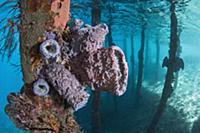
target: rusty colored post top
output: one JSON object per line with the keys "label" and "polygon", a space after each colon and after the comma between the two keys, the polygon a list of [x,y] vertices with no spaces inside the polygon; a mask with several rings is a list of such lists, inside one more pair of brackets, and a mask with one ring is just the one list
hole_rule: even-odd
{"label": "rusty colored post top", "polygon": [[67,21],[68,23],[69,18],[70,4],[70,0],[38,0],[40,1],[36,0],[29,0],[27,4],[28,4],[28,9],[30,13],[36,12],[36,11],[40,10],[44,10],[44,11],[52,14],[53,20],[53,25],[51,25],[55,28],[58,28],[62,30],[65,28]]}
{"label": "rusty colored post top", "polygon": [[51,5],[51,11],[52,11],[57,14],[56,15],[54,18],[54,23],[53,25],[57,28],[59,28],[64,29],[66,25],[66,22],[68,22],[69,18],[70,2],[70,0],[54,0]]}

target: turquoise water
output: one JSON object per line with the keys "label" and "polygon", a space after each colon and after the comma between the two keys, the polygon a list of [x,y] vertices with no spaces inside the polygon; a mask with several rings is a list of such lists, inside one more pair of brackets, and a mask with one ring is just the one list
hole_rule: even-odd
{"label": "turquoise water", "polygon": [[17,129],[16,128],[5,113],[4,110],[4,108],[7,102],[7,95],[11,92],[18,92],[23,84],[22,79],[22,75],[20,71],[13,67],[10,63],[11,62],[20,63],[19,62],[19,54],[15,54],[11,60],[10,61],[10,62],[7,62],[5,58],[5,60],[0,62],[0,98],[0,132],[3,133],[22,133],[22,130],[21,132]]}
{"label": "turquoise water", "polygon": [[[2,57],[1,55],[0,68],[0,132],[3,133],[22,133],[22,131],[18,130],[5,113],[4,110],[4,108],[7,103],[7,95],[11,92],[18,92],[23,84],[22,79],[22,74],[19,69],[19,68],[14,67],[12,64],[18,65],[20,63],[19,52],[19,45],[16,49],[16,50],[10,60],[9,61],[7,57],[3,58]],[[10,15],[5,8],[3,8],[0,14],[1,20],[5,17],[9,17]],[[5,35],[3,31],[1,30],[0,34],[1,38],[2,39]],[[1,29],[5,23],[1,23],[0,25]],[[4,41],[1,41],[1,48],[2,46],[2,45]],[[0,4],[1,3],[5,0],[0,0]],[[15,36],[17,42],[17,36]]]}
{"label": "turquoise water", "polygon": [[[101,124],[101,133],[144,133],[157,107],[163,88],[166,69],[161,68],[163,58],[168,55],[169,43],[169,13],[156,8],[158,12],[157,16],[145,16],[149,22],[146,31],[144,58],[144,72],[141,104],[136,106],[134,102],[135,87],[133,81],[133,77],[137,78],[138,66],[138,51],[140,47],[141,35],[141,26],[137,22],[140,15],[145,13],[137,13],[135,10],[139,8],[139,4],[135,1],[123,0],[111,0],[107,1],[103,0],[103,4],[101,5],[102,15],[101,23],[102,22],[109,24],[108,18],[109,14],[107,8],[111,5],[113,6],[112,19],[112,32],[113,42],[125,52],[129,67],[129,79],[127,92],[121,97],[116,97],[106,93],[101,94],[100,112]],[[199,14],[200,4],[199,0],[193,0],[188,3],[186,7],[178,7],[185,10],[183,12],[177,11],[178,19],[182,29],[180,40],[182,48],[181,56],[185,62],[185,69],[179,73],[179,80],[177,88],[174,92],[169,100],[165,111],[158,125],[157,133],[198,133],[200,130],[196,129],[196,125],[199,126],[200,112],[200,77],[200,51],[200,12]],[[22,133],[23,131],[17,129],[15,126],[5,113],[4,108],[7,102],[6,96],[11,92],[18,92],[23,85],[22,74],[19,67],[15,67],[13,64],[20,65],[19,45],[9,60],[6,57],[0,61],[0,133]],[[82,19],[87,23],[91,24],[91,12],[92,4],[90,0],[75,0],[71,2],[71,11],[72,17]],[[92,122],[91,113],[92,111],[91,98],[86,107],[75,113],[77,120],[85,132],[92,133]],[[163,1],[150,2],[142,0],[144,8],[151,12],[153,7],[163,3]],[[156,33],[159,33],[160,56],[159,59],[159,68],[156,68]],[[134,35],[134,51],[131,46],[131,36]],[[132,55],[134,55],[135,62],[134,75],[133,72]],[[155,74],[158,70],[159,74],[159,78],[155,81]],[[0,18],[7,15],[6,9],[4,13],[0,13]],[[106,40],[105,46],[108,47],[108,41]],[[155,25],[155,21],[162,24]],[[165,19],[159,17],[166,16]],[[5,33],[1,32],[2,37]],[[4,1],[0,0],[0,3]]]}

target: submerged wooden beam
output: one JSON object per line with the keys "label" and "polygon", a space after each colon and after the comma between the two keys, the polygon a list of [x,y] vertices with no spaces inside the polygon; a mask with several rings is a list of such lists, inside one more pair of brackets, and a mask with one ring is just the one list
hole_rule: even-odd
{"label": "submerged wooden beam", "polygon": [[177,29],[178,21],[176,13],[176,4],[175,0],[170,0],[170,14],[171,12],[170,19],[170,43],[169,48],[170,46],[169,53],[169,59],[166,57],[168,63],[167,64],[167,72],[166,74],[164,86],[161,98],[159,104],[155,113],[149,126],[147,130],[147,133],[154,133],[156,132],[156,128],[163,113],[166,107],[168,99],[169,99],[173,91],[173,84],[172,84],[174,81],[174,75],[177,64],[177,50],[178,46],[177,39],[178,38]]}
{"label": "submerged wooden beam", "polygon": [[20,32],[20,51],[22,68],[23,78],[25,83],[31,83],[35,78],[34,74],[31,69],[31,62],[33,59],[31,58],[31,54],[30,54],[33,49],[31,49],[35,46],[36,47],[38,46],[36,45],[42,41],[43,33],[44,35],[45,31],[52,30],[60,31],[64,30],[67,22],[68,22],[69,18],[69,14],[70,0],[42,0],[38,1],[34,0],[21,0],[21,8],[20,6],[21,12],[21,16],[20,21],[21,19]]}
{"label": "submerged wooden beam", "polygon": [[138,103],[140,101],[141,95],[142,83],[143,79],[144,63],[144,56],[145,40],[145,36],[146,38],[145,33],[146,27],[144,26],[147,24],[144,24],[143,26],[142,24],[141,31],[141,43],[140,48],[138,52],[138,61],[139,59],[138,68],[139,69],[138,72],[137,82],[136,91],[136,102]]}
{"label": "submerged wooden beam", "polygon": [[40,97],[33,94],[32,89],[32,84],[36,79],[36,71],[34,71],[32,67],[39,67],[34,65],[34,63],[40,63],[41,58],[37,51],[38,51],[39,45],[44,39],[44,35],[45,31],[55,31],[59,33],[63,32],[69,19],[70,0],[20,0],[20,9],[21,13],[19,29],[20,35],[20,54],[22,69],[24,83],[25,83],[20,92],[21,93],[10,93],[8,96],[8,104],[5,108],[5,112],[9,115],[10,119],[15,123],[18,128],[29,131],[35,133],[45,133],[49,132],[60,133],[80,133],[82,132],[78,124],[75,120],[73,114],[74,110],[71,108],[64,108],[65,104],[61,97],[55,92],[51,92],[48,96],[44,97]]}

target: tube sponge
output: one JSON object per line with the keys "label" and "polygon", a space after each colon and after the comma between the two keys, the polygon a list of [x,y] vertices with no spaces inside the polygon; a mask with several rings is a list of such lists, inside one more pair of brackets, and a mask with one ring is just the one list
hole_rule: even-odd
{"label": "tube sponge", "polygon": [[43,79],[38,79],[35,83],[34,81],[33,87],[33,91],[35,95],[42,96],[46,96],[49,92],[49,86],[47,82]]}
{"label": "tube sponge", "polygon": [[50,39],[45,41],[40,45],[40,52],[44,57],[45,59],[49,59],[56,58],[60,53],[60,47],[57,41],[53,40],[54,39]]}
{"label": "tube sponge", "polygon": [[[67,47],[70,45],[71,49],[71,53],[75,53],[73,57],[70,60],[66,67],[70,66],[70,71],[75,74],[81,84],[85,84],[92,87],[93,90],[102,91],[106,91],[116,95],[120,96],[125,93],[127,85],[128,75],[128,66],[123,52],[118,46],[114,46],[107,48],[103,48],[103,44],[106,36],[109,31],[107,24],[99,24],[95,26],[86,26],[77,30],[72,32],[72,40]],[[64,48],[67,45],[63,45]]]}
{"label": "tube sponge", "polygon": [[68,95],[65,96],[67,100],[67,102],[71,105],[72,105],[75,110],[76,111],[84,107],[84,105],[85,107],[87,103],[90,95],[85,91],[83,90],[78,91],[77,93],[75,93]]}
{"label": "tube sponge", "polygon": [[74,21],[74,26],[76,26],[76,30],[71,29],[70,40],[63,40],[63,36],[59,38],[59,36],[55,37],[59,40],[60,47],[56,41],[51,39],[44,42],[41,46],[41,50],[43,54],[47,59],[56,57],[59,54],[56,52],[52,55],[48,50],[47,46],[58,46],[57,50],[61,48],[61,53],[59,53],[63,62],[59,63],[52,62],[44,65],[40,73],[52,86],[74,109],[77,110],[85,106],[89,98],[89,94],[85,90],[85,86],[90,86],[93,90],[100,91],[106,91],[116,95],[120,96],[124,94],[126,90],[128,77],[128,66],[123,52],[118,46],[114,46],[107,48],[103,48],[105,37],[108,32],[108,26],[105,24],[99,24],[95,26],[87,26],[80,28],[83,22],[79,20]]}
{"label": "tube sponge", "polygon": [[[73,128],[76,126],[71,126],[73,123],[71,108],[65,109],[61,106],[64,98],[70,106],[76,111],[85,106],[87,103],[90,96],[85,89],[86,85],[97,91],[105,91],[120,96],[125,93],[127,84],[128,72],[128,66],[123,52],[120,48],[115,46],[107,48],[103,48],[105,37],[108,32],[108,28],[106,24],[101,24],[94,26],[90,26],[88,25],[82,28],[83,21],[79,20],[75,20],[74,25],[75,27],[66,33],[60,33],[46,32],[45,34],[46,40],[40,46],[39,52],[45,58],[41,59],[41,69],[38,70],[37,76],[39,79],[33,83],[33,86],[25,85],[20,94],[11,94],[8,99],[9,103],[6,107],[6,112],[16,124],[19,127],[23,129],[35,132],[34,130],[37,129],[37,132],[59,132],[79,132],[79,128]],[[29,94],[32,90],[36,96],[36,97]],[[52,93],[48,93],[51,86]],[[57,63],[54,59],[60,59]],[[59,93],[55,93],[56,90]]]}
{"label": "tube sponge", "polygon": [[68,70],[63,66],[63,65],[54,63],[46,66],[42,71],[42,73],[44,76],[52,85],[59,94],[64,97],[71,106],[76,110],[77,110],[85,106],[88,100],[89,96],[89,94],[84,90],[85,88],[86,87],[82,86],[75,76]]}
{"label": "tube sponge", "polygon": [[80,56],[74,59],[73,62],[75,62],[72,67],[71,66],[72,70],[75,74],[79,74],[76,76],[79,77],[79,81],[81,81],[84,85],[84,83],[92,87],[93,90],[102,91],[106,91],[116,95],[120,96],[125,93],[127,85],[128,75],[128,66],[124,55],[122,51],[119,47],[115,46],[113,46],[109,48],[102,48],[92,53],[86,55]]}
{"label": "tube sponge", "polygon": [[[72,112],[70,108],[68,109],[62,107],[64,106],[60,106],[61,102],[59,101],[55,101],[55,98],[59,98],[60,97],[56,94],[51,94],[50,93],[48,97],[32,97],[30,96],[31,88],[27,88],[27,86],[26,85],[26,90],[16,94],[14,93],[9,94],[8,99],[8,103],[5,108],[5,111],[18,128],[25,130],[28,132],[41,133],[81,133],[81,129],[75,121],[71,112]],[[24,90],[24,86],[22,89]]]}
{"label": "tube sponge", "polygon": [[[83,52],[92,52],[103,47],[103,43],[108,32],[108,26],[105,24],[101,24],[97,25],[93,27],[85,27],[88,29],[86,33],[84,33],[85,41],[85,42],[80,43],[80,51]],[[80,32],[79,35],[82,31],[83,33],[84,28],[79,31]],[[88,37],[87,35],[88,33]]]}
{"label": "tube sponge", "polygon": [[105,24],[98,24],[100,25],[92,26],[88,26],[88,25],[84,27],[79,29],[80,30],[73,31],[72,36],[72,41],[70,43],[70,47],[71,47],[74,54],[75,55],[82,53],[87,53],[92,52],[99,49],[103,47],[104,39],[105,41],[105,36],[107,35],[108,31],[108,26]]}

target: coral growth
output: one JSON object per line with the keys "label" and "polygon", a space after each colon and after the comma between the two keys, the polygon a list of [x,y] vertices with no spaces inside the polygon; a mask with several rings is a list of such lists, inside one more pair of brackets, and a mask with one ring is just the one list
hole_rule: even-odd
{"label": "coral growth", "polygon": [[[28,87],[28,93],[22,91],[20,94],[12,94],[8,97],[9,103],[6,108],[6,111],[11,118],[16,124],[19,127],[26,130],[45,130],[59,132],[65,132],[69,131],[73,133],[74,130],[81,131],[77,127],[75,122],[73,122],[73,118],[69,114],[69,110],[71,107],[76,111],[80,109],[86,105],[90,96],[85,89],[88,85],[90,87],[95,91],[105,91],[120,96],[125,93],[127,84],[128,72],[128,66],[123,53],[119,47],[115,46],[107,48],[103,48],[103,43],[108,32],[108,28],[106,24],[101,24],[94,26],[87,25],[83,26],[83,22],[77,19],[72,22],[72,27],[68,28],[69,30],[62,33],[50,31],[44,33],[44,41],[40,44],[39,49],[35,55],[32,66],[37,66],[39,69],[33,69],[37,75],[37,80],[32,84],[34,85]],[[66,101],[67,109],[63,108],[61,101]],[[67,127],[63,130],[64,127],[67,121]],[[63,121],[63,117],[68,119]],[[38,58],[40,54],[42,58]],[[59,56],[59,61],[56,60]],[[41,62],[41,65],[37,64]]]}
{"label": "coral growth", "polygon": [[[80,128],[73,118],[73,116],[72,112],[70,108],[66,109],[64,109],[62,105],[61,107],[62,102],[61,98],[54,92],[53,92],[48,96],[45,97],[35,96],[32,94],[31,87],[24,86],[22,90],[21,94],[17,94],[11,93],[8,97],[8,104],[5,109],[5,111],[10,117],[16,125],[17,127],[22,129],[31,131],[35,133],[59,133],[57,132],[66,133],[79,133],[81,132]],[[60,101],[54,100],[56,99],[60,99]],[[72,125],[70,126],[67,125]]]}

